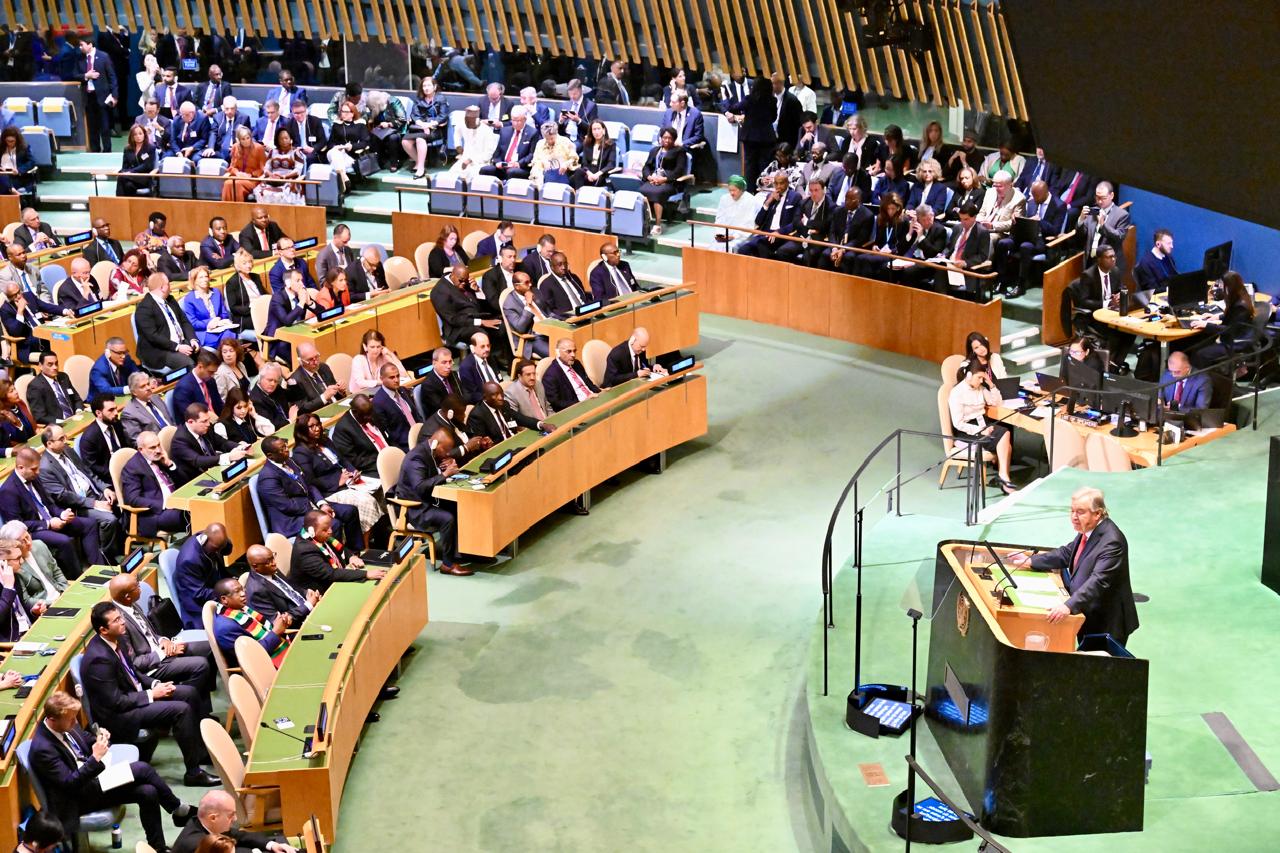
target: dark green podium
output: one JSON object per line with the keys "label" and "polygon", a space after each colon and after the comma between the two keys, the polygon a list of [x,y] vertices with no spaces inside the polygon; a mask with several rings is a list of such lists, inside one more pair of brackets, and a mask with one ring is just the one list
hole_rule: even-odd
{"label": "dark green podium", "polygon": [[[1077,651],[1075,634],[1084,620],[1078,615],[1051,626],[1042,607],[1001,602],[992,590],[1003,577],[997,568],[989,579],[981,576],[993,561],[982,543],[953,540],[938,545],[929,651],[925,719],[971,806],[985,828],[1010,837],[1044,836],[1139,831],[1143,824],[1148,661],[1133,658],[1112,643],[1112,654]],[[997,553],[1023,551],[1027,546],[996,545]],[[1047,646],[1044,650],[1024,648],[1027,644]]]}

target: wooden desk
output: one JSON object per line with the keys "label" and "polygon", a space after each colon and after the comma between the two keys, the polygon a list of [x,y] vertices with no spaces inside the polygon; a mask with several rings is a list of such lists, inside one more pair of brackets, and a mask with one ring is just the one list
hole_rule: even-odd
{"label": "wooden desk", "polygon": [[656,356],[697,345],[699,337],[699,294],[693,289],[676,289],[659,296],[648,296],[643,293],[632,294],[579,322],[549,318],[535,321],[533,328],[536,333],[547,336],[552,351],[560,338],[572,338],[580,354],[586,342],[600,339],[612,347],[628,339],[635,327],[644,327],[650,334],[649,353]]}
{"label": "wooden desk", "polygon": [[251,212],[256,207],[264,208],[285,234],[296,240],[316,237],[321,248],[327,241],[326,216],[324,208],[304,205],[283,205],[151,197],[122,197],[104,195],[88,198],[89,221],[101,217],[111,224],[112,230],[118,239],[129,240],[147,227],[149,214],[156,210],[167,216],[166,233],[198,241],[207,235],[210,219],[217,215],[225,218],[232,235],[236,236],[251,220]]}
{"label": "wooden desk", "polygon": [[[693,373],[680,381],[651,387],[649,393],[629,394],[646,386],[646,380],[631,380],[555,415],[549,420],[560,425],[594,410],[599,410],[599,419],[590,419],[579,427],[553,433],[545,443],[545,449],[484,488],[476,489],[470,479],[437,486],[435,496],[457,502],[459,551],[492,558],[540,520],[608,478],[670,448],[707,433],[706,377]],[[477,475],[481,463],[510,449],[519,451],[539,440],[541,435],[526,429],[471,461],[464,470]],[[611,402],[625,396],[625,402]]]}
{"label": "wooden desk", "polygon": [[309,322],[279,328],[275,335],[295,347],[305,341],[314,342],[322,354],[345,353],[357,354],[361,352],[361,338],[367,330],[376,328],[386,337],[389,347],[397,352],[402,360],[441,347],[439,320],[429,298],[433,284],[428,283],[383,294],[373,299],[353,304],[340,318],[322,323]]}
{"label": "wooden desk", "polygon": [[[1159,457],[1165,459],[1227,435],[1237,430],[1235,425],[1228,423],[1223,426],[1196,436],[1184,435],[1183,440],[1177,444],[1164,446],[1163,451],[1158,448],[1157,435],[1153,427],[1132,437],[1116,437],[1134,465],[1141,467],[1155,466]],[[987,414],[993,419],[1002,419],[1011,426],[1047,437],[1049,428],[1048,419],[1035,418],[1027,414],[1002,407],[992,407]],[[1059,416],[1055,418],[1054,429],[1073,429],[1086,440],[1092,434],[1110,435],[1113,425],[1109,422],[1093,426],[1077,423]]]}
{"label": "wooden desk", "polygon": [[[0,691],[0,716],[14,715],[17,732],[13,747],[8,755],[0,756],[0,849],[12,849],[18,842],[16,831],[23,803],[34,801],[25,780],[20,781],[19,764],[16,754],[17,744],[30,738],[43,716],[43,704],[53,692],[69,688],[71,660],[81,652],[93,633],[90,623],[90,612],[93,606],[108,599],[106,586],[88,586],[81,581],[86,577],[118,572],[118,567],[95,566],[87,568],[80,580],[72,581],[53,606],[73,608],[76,614],[68,617],[40,617],[22,639],[29,642],[46,643],[56,651],[52,656],[6,654],[0,662],[0,672],[12,669],[24,674],[41,673],[31,684],[32,692],[24,699],[17,699],[14,691]],[[156,571],[151,562],[154,555],[148,554],[137,571],[140,581],[148,583],[154,588]],[[54,636],[65,636],[66,640],[56,641]]]}
{"label": "wooden desk", "polygon": [[[1052,627],[1036,609],[1017,612],[997,604],[990,594],[990,583],[979,578],[974,569],[991,561],[980,542],[950,540],[937,543],[933,589],[936,599],[925,603],[931,618],[924,718],[980,824],[996,833],[1016,837],[1136,831],[1143,823],[1148,661],[1134,658],[1075,652],[1074,637],[1084,618],[1077,614]],[[1048,635],[1050,647],[1045,651],[1025,649],[1020,641],[1030,629]],[[1003,555],[1025,550],[1025,546],[1000,543],[995,546]]]}
{"label": "wooden desk", "polygon": [[[89,410],[82,409],[70,418],[60,423],[69,438],[73,438],[85,430],[95,419]],[[14,461],[13,456],[0,458],[0,481],[14,469]],[[24,445],[42,455],[45,450],[40,434],[38,429],[35,436]],[[117,404],[122,408],[131,398],[126,396],[116,397]]]}
{"label": "wooden desk", "polygon": [[262,719],[268,723],[284,716],[295,724],[287,734],[305,738],[304,727],[316,724],[321,704],[326,706],[328,718],[326,738],[316,740],[314,757],[301,758],[301,743],[265,727],[257,732],[246,766],[245,787],[279,790],[284,827],[300,827],[316,814],[323,835],[333,837],[346,776],[367,715],[397,663],[428,622],[426,559],[416,552],[376,583],[335,583],[308,617],[305,633],[321,623],[334,628],[317,641],[296,639],[286,654],[264,705]]}

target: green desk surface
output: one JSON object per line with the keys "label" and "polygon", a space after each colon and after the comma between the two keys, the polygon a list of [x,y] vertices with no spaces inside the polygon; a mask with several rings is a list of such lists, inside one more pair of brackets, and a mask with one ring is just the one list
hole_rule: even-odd
{"label": "green desk surface", "polygon": [[[93,419],[92,413],[87,410],[80,410],[72,418],[59,422],[64,429],[74,440],[74,436],[85,429]],[[0,459],[0,481],[14,469],[14,459],[10,456]],[[43,443],[38,433],[24,445],[43,454]],[[128,396],[121,396],[116,398],[118,404],[122,407],[132,398]]]}
{"label": "green desk surface", "polygon": [[[360,642],[362,635],[349,636],[359,613],[370,595],[375,594],[379,584],[368,582],[340,582],[332,585],[308,617],[287,653],[269,693],[261,718],[269,726],[275,726],[278,719],[287,718],[294,724],[286,733],[298,738],[311,736],[305,728],[317,722],[321,699],[334,662],[331,658],[345,641]],[[281,733],[263,728],[256,735],[247,767],[248,772],[268,772],[326,766],[327,754],[321,753],[310,759],[301,758],[303,744]],[[301,640],[301,635],[321,633],[320,624],[332,627],[321,640]],[[331,729],[337,714],[337,708],[329,708],[329,725]],[[423,559],[416,554],[409,559]]]}
{"label": "green desk surface", "polygon": [[607,307],[599,313],[595,314],[588,320],[577,323],[572,323],[565,320],[548,317],[538,321],[538,325],[545,325],[570,331],[577,328],[588,326],[594,321],[608,318],[639,309],[657,302],[673,300],[695,292],[686,288],[652,299],[641,299],[615,306]]}
{"label": "green desk surface", "polygon": [[[443,484],[436,488],[465,491],[474,490],[475,480],[481,476],[480,467],[486,460],[497,457],[509,449],[518,452],[543,437],[541,433],[531,429],[525,429],[470,460],[461,470],[470,473],[474,477]],[[647,379],[634,379],[603,391],[595,397],[578,403],[568,409],[556,413],[546,420],[558,426],[575,419],[584,413],[604,408],[610,402],[636,388],[650,384]],[[556,446],[570,437],[573,430],[557,431],[548,437],[547,448]],[[588,426],[606,418],[618,408],[614,408],[589,418],[578,427]],[[622,409],[643,402],[650,395],[642,394],[623,404]],[[679,387],[679,383],[667,383],[653,387],[656,393],[670,388]],[[500,478],[487,486],[484,490],[491,491],[499,487],[506,478]]]}
{"label": "green desk surface", "polygon": [[[211,490],[221,484],[220,467],[213,467],[172,492],[170,497],[186,501],[198,498],[204,500],[215,501],[226,500],[240,489],[247,487],[249,477],[244,477],[233,487],[220,494],[214,494]],[[348,410],[350,406],[342,402],[337,402],[324,407],[315,412],[324,421],[338,418]],[[272,434],[293,443],[294,423],[290,422]],[[249,457],[251,461],[264,458],[260,440],[251,446]],[[209,485],[207,481],[212,481],[213,485]],[[204,480],[206,485],[199,485]]]}

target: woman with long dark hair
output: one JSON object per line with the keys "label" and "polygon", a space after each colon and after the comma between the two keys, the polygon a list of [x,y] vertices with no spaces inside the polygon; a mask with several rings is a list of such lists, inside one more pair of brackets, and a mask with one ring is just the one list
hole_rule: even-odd
{"label": "woman with long dark hair", "polygon": [[374,493],[380,487],[376,481],[364,478],[354,466],[340,457],[328,436],[319,417],[314,412],[297,415],[294,424],[295,446],[292,455],[293,459],[306,474],[308,481],[324,495],[327,501],[355,506],[359,512],[361,531],[368,537],[369,531],[386,515]]}
{"label": "woman with long dark hair", "polygon": [[570,175],[570,183],[575,190],[587,186],[606,187],[609,173],[617,166],[617,147],[609,135],[608,128],[602,120],[596,119],[590,123],[588,132],[582,148],[579,167]]}
{"label": "woman with long dark hair", "polygon": [[662,128],[659,137],[659,143],[652,148],[642,170],[642,182],[639,191],[649,202],[653,211],[653,225],[650,236],[658,236],[662,234],[663,207],[680,189],[679,179],[686,174],[688,165],[685,149],[677,144],[677,135],[673,127]]}
{"label": "woman with long dark hair", "polygon": [[1006,378],[1006,371],[999,353],[992,352],[988,338],[979,331],[971,331],[966,339],[964,357],[957,378],[961,381],[970,365],[976,365],[992,379]]}

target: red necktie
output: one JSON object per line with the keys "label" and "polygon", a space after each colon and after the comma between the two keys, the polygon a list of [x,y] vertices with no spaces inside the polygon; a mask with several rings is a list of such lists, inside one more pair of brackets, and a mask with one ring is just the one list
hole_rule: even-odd
{"label": "red necktie", "polygon": [[1073,573],[1078,563],[1080,557],[1083,551],[1088,538],[1088,534],[1082,534],[1079,541],[1076,551],[1073,557],[1071,566]]}
{"label": "red necktie", "polygon": [[386,442],[380,434],[370,425],[366,424],[361,427],[374,445],[376,449],[381,450],[387,446]]}
{"label": "red necktie", "polygon": [[1069,205],[1074,197],[1074,194],[1082,178],[1082,173],[1077,172],[1068,189],[1063,195],[1062,199],[1065,204]]}
{"label": "red necktie", "polygon": [[1180,404],[1185,380],[1179,380],[1175,387],[1173,399],[1174,404]]}
{"label": "red necktie", "polygon": [[590,396],[590,391],[574,369],[572,367],[564,369],[568,375],[578,394],[580,400],[585,399]]}
{"label": "red necktie", "polygon": [[200,386],[208,409],[212,412],[214,408],[207,386],[204,381],[199,381]]}
{"label": "red necktie", "polygon": [[519,144],[522,134],[513,131],[512,140],[504,158],[504,163],[509,163],[514,162],[516,150]]}
{"label": "red necktie", "polygon": [[953,260],[958,260],[963,258],[963,251],[967,243],[967,241],[971,229],[969,230],[963,231],[959,239],[958,239],[955,251],[952,256]]}
{"label": "red necktie", "polygon": [[540,420],[544,419],[545,415],[535,392],[531,387],[525,390],[530,399],[531,408],[538,419]]}

